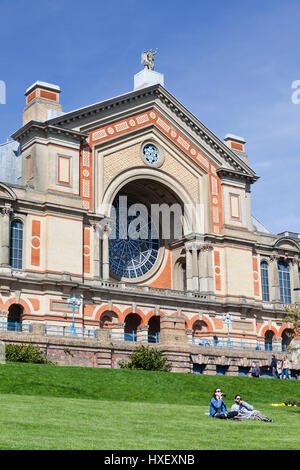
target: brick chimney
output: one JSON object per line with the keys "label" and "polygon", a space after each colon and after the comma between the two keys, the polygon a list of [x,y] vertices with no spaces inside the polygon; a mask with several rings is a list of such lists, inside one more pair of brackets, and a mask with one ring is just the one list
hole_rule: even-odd
{"label": "brick chimney", "polygon": [[246,140],[242,137],[236,136],[232,134],[227,134],[224,139],[224,141],[228,147],[232,150],[241,158],[248,164],[248,156],[245,152],[245,146]]}
{"label": "brick chimney", "polygon": [[23,126],[31,120],[44,121],[53,118],[62,114],[62,108],[59,102],[59,95],[61,91],[59,86],[39,81],[37,81],[27,89],[25,93],[26,101],[26,105],[23,111]]}

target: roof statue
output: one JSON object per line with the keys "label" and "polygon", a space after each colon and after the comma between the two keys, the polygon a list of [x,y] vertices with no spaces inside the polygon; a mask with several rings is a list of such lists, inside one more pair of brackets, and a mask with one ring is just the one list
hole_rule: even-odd
{"label": "roof statue", "polygon": [[148,52],[146,52],[144,51],[141,56],[141,63],[142,65],[144,61],[144,68],[148,68],[150,70],[154,70],[154,55],[157,54],[158,50],[157,48],[154,52],[151,48]]}

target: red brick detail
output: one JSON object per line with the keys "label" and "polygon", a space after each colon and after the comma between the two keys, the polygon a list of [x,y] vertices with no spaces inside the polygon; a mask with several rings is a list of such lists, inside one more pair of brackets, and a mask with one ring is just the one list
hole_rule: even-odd
{"label": "red brick detail", "polygon": [[[111,123],[101,128],[90,131],[90,141],[92,146],[107,141],[148,126],[154,126],[167,136],[170,140],[202,168],[210,177],[210,192],[211,210],[212,232],[219,234],[222,232],[223,221],[222,198],[221,182],[217,172],[217,167],[212,163],[208,159],[199,149],[190,142],[176,129],[156,111],[152,110],[126,118],[127,119]],[[89,200],[81,194],[87,205],[92,204]],[[81,164],[82,166],[83,153],[81,150]],[[81,185],[83,180],[81,175]],[[92,194],[92,186],[90,190]]]}
{"label": "red brick detail", "polygon": [[257,257],[252,257],[253,273],[253,277],[254,295],[255,297],[259,297],[260,293],[259,283],[258,264],[258,262]]}
{"label": "red brick detail", "polygon": [[[5,302],[4,304],[3,302],[3,310],[5,310],[7,311],[11,305],[16,303],[22,305],[23,309],[23,315],[25,314],[29,314],[31,313],[31,309],[27,302],[21,298],[17,301],[15,297],[13,297]],[[24,315],[23,318],[24,320]]]}
{"label": "red brick detail", "polygon": [[221,289],[221,278],[220,259],[220,252],[215,250],[214,251],[214,255],[215,273],[215,287],[216,291],[220,291]]}
{"label": "red brick detail", "polygon": [[58,96],[54,93],[44,90],[40,90],[40,97],[44,98],[49,100],[56,101],[57,97]]}
{"label": "red brick detail", "polygon": [[83,200],[84,209],[91,210],[93,209],[93,166],[91,149],[87,142],[81,143],[80,154],[80,196]]}
{"label": "red brick detail", "polygon": [[165,288],[172,288],[172,279],[171,258],[171,253],[169,250],[167,261],[165,266],[162,272],[158,277],[158,278],[153,281],[150,285],[150,287]]}
{"label": "red brick detail", "polygon": [[36,96],[36,91],[33,91],[32,93],[27,96],[27,104],[29,104]]}
{"label": "red brick detail", "polygon": [[84,237],[83,244],[84,244],[83,251],[83,269],[85,274],[90,273],[90,229],[89,227],[85,227],[84,230],[84,234],[83,239]]}
{"label": "red brick detail", "polygon": [[32,298],[28,298],[28,299],[31,303],[33,307],[34,311],[38,311],[40,308],[40,300],[38,299]]}
{"label": "red brick detail", "polygon": [[238,143],[234,142],[230,142],[231,148],[242,151],[244,151],[244,147],[243,144]]}
{"label": "red brick detail", "polygon": [[31,259],[31,265],[36,266],[40,266],[40,221],[36,220],[32,220],[32,228]]}

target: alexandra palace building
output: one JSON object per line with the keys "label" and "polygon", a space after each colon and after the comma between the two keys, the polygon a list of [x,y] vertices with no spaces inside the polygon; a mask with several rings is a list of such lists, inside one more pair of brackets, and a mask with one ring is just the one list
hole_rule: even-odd
{"label": "alexandra palace building", "polygon": [[[299,301],[300,273],[300,235],[288,232],[273,234],[251,215],[251,189],[258,177],[249,165],[243,138],[228,133],[222,141],[165,89],[163,75],[145,68],[134,77],[134,91],[70,112],[63,112],[60,102],[60,86],[38,81],[26,89],[22,127],[13,133],[10,140],[0,146],[0,321],[25,325],[35,322],[58,326],[81,328],[100,329],[104,328],[133,335],[141,325],[152,336],[159,335],[161,319],[165,316],[183,317],[189,341],[217,342],[227,338],[229,327],[231,341],[246,342],[260,348],[285,348],[290,341],[293,326],[285,320],[285,305]],[[73,295],[81,300],[74,314],[67,301]],[[150,231],[153,216],[152,207],[163,208]],[[142,214],[134,213],[136,204],[147,209]],[[144,237],[130,236],[133,228]],[[225,320],[228,313],[230,318],[230,326]]]}

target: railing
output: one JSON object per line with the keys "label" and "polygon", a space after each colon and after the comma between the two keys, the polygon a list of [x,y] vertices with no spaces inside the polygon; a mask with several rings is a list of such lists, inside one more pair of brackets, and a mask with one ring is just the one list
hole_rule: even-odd
{"label": "railing", "polygon": [[262,351],[272,351],[281,352],[286,351],[287,345],[265,343],[259,342],[247,342],[242,340],[236,339],[230,339],[230,340],[223,338],[219,339],[207,338],[203,337],[199,338],[192,337],[192,339],[189,339],[189,343],[198,346],[202,346],[218,348],[227,348],[243,350]]}
{"label": "railing", "polygon": [[21,322],[0,321],[0,331],[4,331],[19,332],[25,332],[30,333],[30,323],[27,323],[25,324]]}
{"label": "railing", "polygon": [[158,343],[159,341],[159,332],[154,335],[150,335],[147,333],[139,335],[139,334],[134,331],[131,332],[131,333],[119,331],[108,330],[109,332],[109,337],[111,340],[120,341],[137,342],[140,340],[139,339],[144,342],[153,343]]}
{"label": "railing", "polygon": [[199,292],[178,290],[166,288],[151,287],[146,285],[142,286],[134,284],[126,283],[121,283],[99,280],[96,285],[103,288],[115,289],[119,291],[122,290],[143,293],[157,294],[159,295],[175,297],[193,297],[199,299],[205,300],[209,297],[207,294],[203,294]]}
{"label": "railing", "polygon": [[45,326],[45,331],[46,335],[67,336],[72,336],[84,338],[90,338],[95,339],[96,337],[95,329],[77,328],[68,327],[64,326],[46,325]]}

